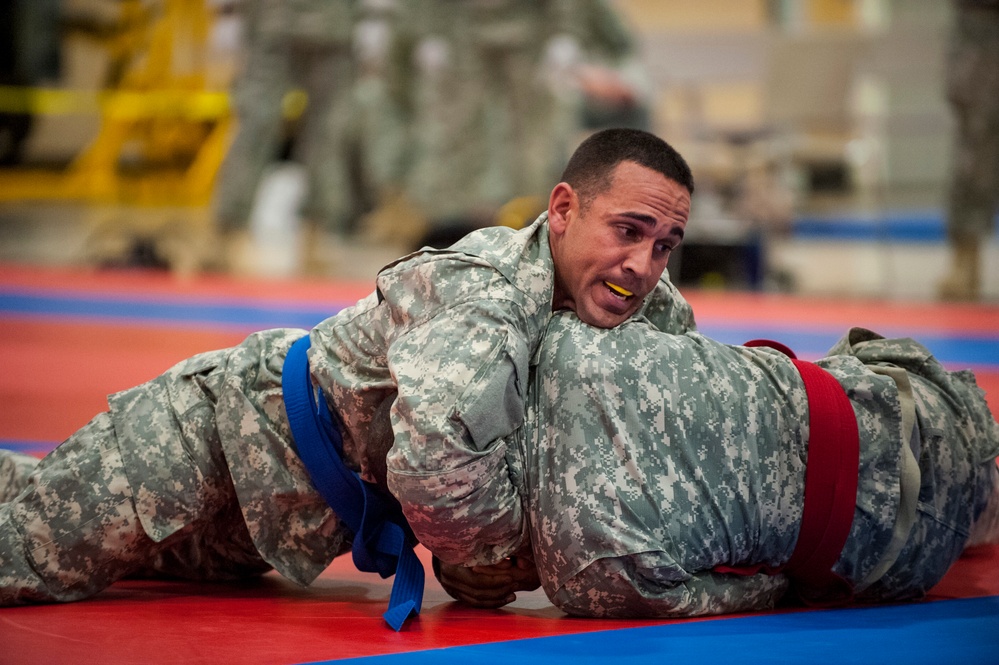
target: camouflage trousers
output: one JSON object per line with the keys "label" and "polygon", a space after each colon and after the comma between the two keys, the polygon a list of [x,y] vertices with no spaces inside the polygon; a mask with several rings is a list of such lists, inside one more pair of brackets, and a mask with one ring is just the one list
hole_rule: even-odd
{"label": "camouflage trousers", "polygon": [[343,232],[358,209],[350,172],[352,133],[351,91],[353,84],[352,62],[347,46],[339,44],[316,44],[265,40],[250,50],[246,73],[237,83],[234,91],[239,127],[219,172],[214,203],[220,229],[227,231],[248,228],[259,186],[269,166],[280,160],[281,145],[285,131],[282,103],[285,94],[296,87],[303,87],[308,93],[308,104],[300,121],[293,158],[305,167],[308,179],[308,192],[301,213],[330,233]]}
{"label": "camouflage trousers", "polygon": [[94,594],[127,575],[156,575],[197,580],[228,580],[258,575],[272,569],[300,584],[307,585],[338,555],[350,549],[351,535],[315,490],[292,442],[281,394],[281,370],[286,350],[304,331],[277,329],[252,334],[240,345],[190,357],[146,383],[108,397],[110,410],[97,416],[36,465],[24,456],[0,451],[0,545],[0,605],[77,600]]}
{"label": "camouflage trousers", "polygon": [[158,576],[202,580],[230,580],[262,574],[271,568],[257,554],[246,528],[220,450],[206,449],[196,456],[206,489],[200,512],[192,516],[187,526],[158,543],[147,535],[136,512],[133,489],[126,476],[121,453],[110,416],[102,412],[36,465],[32,458],[0,450],[0,525],[0,606],[38,602],[71,601],[92,596],[118,580],[130,576]]}
{"label": "camouflage trousers", "polygon": [[878,602],[903,600],[921,597],[937,583],[963,552],[973,526],[996,494],[999,483],[996,459],[999,454],[999,427],[971,370],[947,371],[925,347],[910,339],[886,339],[870,331],[854,328],[832,348],[829,355],[841,354],[856,357],[874,371],[902,370],[912,395],[915,426],[910,445],[919,469],[919,485],[914,522],[893,564],[881,577],[858,595],[858,600]]}

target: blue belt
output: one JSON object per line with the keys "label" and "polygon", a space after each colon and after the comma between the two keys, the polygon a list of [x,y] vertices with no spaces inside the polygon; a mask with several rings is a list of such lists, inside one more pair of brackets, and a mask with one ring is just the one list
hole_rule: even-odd
{"label": "blue belt", "polygon": [[309,335],[305,335],[292,345],[284,362],[282,384],[285,405],[294,440],[300,457],[309,473],[313,484],[334,512],[354,533],[352,556],[355,566],[363,572],[378,572],[383,579],[395,574],[388,610],[382,615],[390,626],[398,631],[411,616],[420,612],[424,585],[424,569],[413,548],[416,541],[396,501],[366,481],[342,462],[342,439],[320,389],[313,389],[309,371],[307,351],[310,345]]}

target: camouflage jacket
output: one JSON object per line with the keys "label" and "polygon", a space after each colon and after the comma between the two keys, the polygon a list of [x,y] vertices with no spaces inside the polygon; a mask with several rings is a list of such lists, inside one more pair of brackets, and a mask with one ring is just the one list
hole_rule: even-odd
{"label": "camouflage jacket", "polygon": [[[317,327],[312,333],[311,370],[342,419],[346,455],[359,463],[362,475],[372,482],[388,484],[422,543],[446,562],[491,563],[511,554],[525,542],[526,531],[521,502],[523,487],[519,455],[512,455],[506,441],[523,423],[529,364],[551,315],[554,272],[545,214],[521,232],[499,227],[474,233],[448,250],[424,250],[386,267],[379,273],[374,294]],[[663,279],[644,309],[662,329],[677,331],[693,328],[693,313],[674,287]]]}
{"label": "camouflage jacket", "polygon": [[[553,272],[545,214],[520,232],[498,227],[473,234],[450,250],[424,250],[387,266],[378,276],[374,293],[313,328],[309,370],[341,421],[345,458],[365,479],[396,490],[420,540],[445,559],[465,563],[492,562],[514,551],[526,538],[521,463],[505,443],[523,423],[528,365],[552,312]],[[189,524],[205,491],[199,464],[186,440],[216,441],[228,467],[245,522],[259,554],[282,575],[306,585],[350,545],[351,535],[315,490],[293,446],[281,390],[281,370],[288,349],[305,330],[275,329],[252,334],[238,347],[201,354],[180,363],[152,381],[108,398],[141,525],[158,542]],[[645,314],[664,330],[683,331],[694,327],[691,309],[665,277],[645,304]]]}
{"label": "camouflage jacket", "polygon": [[[809,439],[807,398],[799,373],[789,359],[774,350],[723,345],[695,333],[680,336],[654,334],[645,323],[632,321],[612,330],[596,330],[566,315],[554,317],[533,370],[522,446],[534,551],[543,587],[553,602],[569,613],[592,616],[686,616],[769,608],[789,589],[785,575],[729,575],[712,572],[716,566],[783,565],[791,555],[799,531]],[[871,590],[873,599],[918,595],[938,580],[960,551],[962,528],[966,537],[974,496],[974,468],[999,453],[999,434],[972,378],[943,371],[924,348],[911,340],[884,340],[857,329],[819,363],[844,387],[856,414],[861,444],[859,487],[851,534],[833,570],[862,591],[892,565],[891,583]],[[902,454],[910,444],[912,401],[900,399],[900,383],[880,371],[881,364],[921,373],[929,379],[916,390],[923,440],[947,431],[952,452],[941,475],[933,475],[931,449],[922,455],[923,482],[934,491],[919,494],[919,501],[931,504],[935,523],[948,524],[942,537],[918,528],[902,554],[890,547],[900,511]]]}

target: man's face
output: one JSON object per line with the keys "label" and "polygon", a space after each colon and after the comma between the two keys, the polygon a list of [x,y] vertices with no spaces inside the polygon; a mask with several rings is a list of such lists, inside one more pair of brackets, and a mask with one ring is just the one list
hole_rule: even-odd
{"label": "man's face", "polygon": [[677,247],[682,239],[690,209],[690,195],[686,188],[657,172],[633,162],[622,162],[614,168],[610,187],[595,196],[585,209],[581,209],[579,195],[567,183],[560,183],[552,192],[549,204],[549,217],[551,248],[555,266],[555,283],[553,309],[572,309],[585,323],[604,328],[613,327],[625,321],[640,308],[645,297],[654,289],[666,267],[671,251]]}

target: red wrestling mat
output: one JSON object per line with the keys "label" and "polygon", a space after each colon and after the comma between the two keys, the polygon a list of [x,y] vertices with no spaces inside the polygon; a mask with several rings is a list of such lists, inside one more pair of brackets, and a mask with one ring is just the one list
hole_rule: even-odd
{"label": "red wrestling mat", "polygon": [[[387,628],[381,618],[390,594],[390,582],[352,570],[348,557],[341,557],[310,587],[305,590],[271,573],[257,581],[235,585],[203,585],[175,582],[123,581],[90,600],[67,605],[0,608],[0,661],[6,665],[49,665],[61,663],[80,665],[172,664],[283,665],[364,656],[421,651],[447,647],[674,623],[667,621],[610,621],[567,618],[549,604],[541,592],[524,593],[514,604],[497,611],[477,611],[451,602],[430,575],[422,614],[398,634]],[[991,547],[962,558],[934,591],[931,600],[999,595],[999,547]]]}
{"label": "red wrestling mat", "polygon": [[307,301],[314,302],[355,301],[372,292],[372,283],[315,280],[235,279],[226,276],[205,274],[190,278],[180,278],[160,271],[95,270],[60,268],[44,268],[0,263],[0,285],[5,289],[36,289],[85,294],[100,293],[147,298],[160,296],[205,297],[225,297],[235,299],[268,299],[276,301]]}
{"label": "red wrestling mat", "polygon": [[[287,664],[410,651],[644,625],[649,622],[568,619],[550,605],[540,591],[525,594],[514,604],[498,611],[477,611],[452,603],[430,574],[422,614],[397,633],[387,627],[380,615],[386,608],[392,583],[354,570],[348,557],[341,557],[306,590],[272,573],[258,580],[233,586],[144,581],[121,582],[89,601],[59,606],[32,606],[0,609],[0,661],[6,665],[154,663],[158,664],[223,663],[227,665]],[[429,572],[429,554],[420,552]]]}
{"label": "red wrestling mat", "polygon": [[[132,581],[119,583],[94,599],[74,604],[0,609],[0,664],[13,665],[64,663],[165,663],[290,664],[649,625],[657,622],[579,620],[564,617],[538,592],[523,594],[514,605],[494,612],[473,611],[451,602],[430,575],[422,615],[399,634],[390,631],[381,620],[392,582],[354,571],[348,557],[340,559],[306,590],[273,574],[240,585],[205,585],[170,582]],[[164,274],[54,271],[0,265],[0,443],[43,453],[106,407],[105,395],[155,376],[176,361],[201,351],[232,345],[249,332],[288,315],[290,325],[334,311],[368,293],[370,285],[311,282],[252,282],[213,277],[180,282]],[[774,337],[804,335],[796,346],[811,344],[812,334],[838,337],[849,324],[951,340],[958,350],[977,344],[986,351],[974,356],[975,369],[995,411],[999,405],[999,362],[990,361],[989,348],[999,349],[999,307],[945,306],[927,304],[812,300],[744,294],[692,293],[688,295],[704,332],[725,334]],[[932,593],[933,600],[999,595],[999,547],[989,547],[965,556]],[[259,308],[249,312],[222,308],[193,314],[168,308],[177,302]]]}

